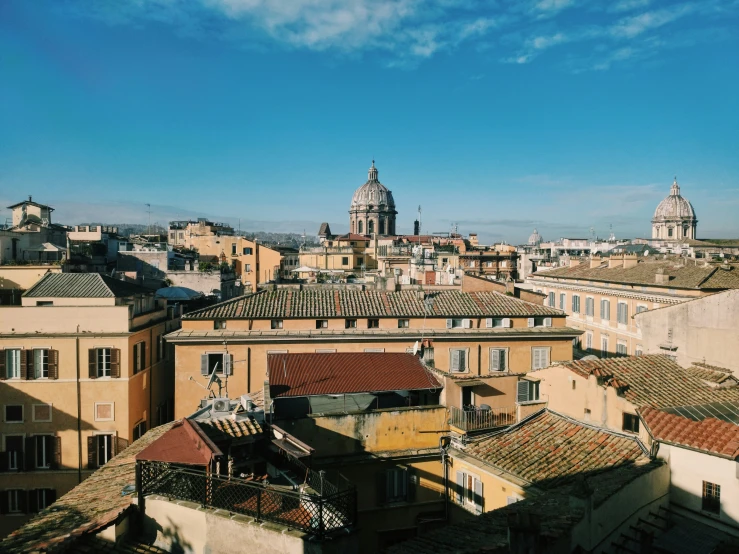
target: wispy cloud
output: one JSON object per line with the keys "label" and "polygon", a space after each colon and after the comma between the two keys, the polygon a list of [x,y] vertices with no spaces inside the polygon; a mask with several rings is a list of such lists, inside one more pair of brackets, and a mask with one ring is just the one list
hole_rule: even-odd
{"label": "wispy cloud", "polygon": [[[705,0],[668,5],[665,0],[617,0],[604,8],[597,8],[583,0],[528,0],[483,4],[469,0],[185,0],[68,0],[57,9],[71,10],[78,15],[102,19],[113,25],[143,25],[149,22],[171,25],[182,36],[207,40],[216,39],[231,41],[242,47],[265,48],[274,46],[331,53],[340,56],[355,56],[371,53],[379,55],[381,63],[388,67],[413,67],[433,56],[470,45],[483,56],[493,49],[500,61],[527,65],[552,49],[567,59],[577,49],[581,57],[592,48],[582,44],[599,40],[603,46],[601,58],[577,65],[577,69],[605,70],[615,63],[628,63],[667,50],[669,41],[662,39],[663,28],[690,15],[691,30],[709,27],[720,30],[730,25],[726,18],[737,18],[739,6],[735,0]],[[638,43],[645,38],[652,41],[647,45]]]}

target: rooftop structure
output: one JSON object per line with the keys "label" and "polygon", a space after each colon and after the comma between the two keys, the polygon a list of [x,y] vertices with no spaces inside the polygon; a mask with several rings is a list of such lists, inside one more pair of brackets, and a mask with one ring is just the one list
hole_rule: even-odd
{"label": "rooftop structure", "polygon": [[652,221],[652,238],[669,240],[696,239],[697,218],[691,203],[680,195],[680,188],[675,177],[668,196],[662,200],[656,209]]}
{"label": "rooftop structure", "polygon": [[37,283],[22,295],[26,298],[122,298],[143,294],[148,295],[152,294],[151,290],[138,285],[96,273],[83,274],[79,273],[47,273]]}
{"label": "rooftop structure", "polygon": [[349,228],[351,233],[355,233],[359,235],[395,235],[395,221],[397,213],[392,192],[378,180],[378,171],[373,161],[368,173],[368,180],[354,192],[349,212],[350,216]]}

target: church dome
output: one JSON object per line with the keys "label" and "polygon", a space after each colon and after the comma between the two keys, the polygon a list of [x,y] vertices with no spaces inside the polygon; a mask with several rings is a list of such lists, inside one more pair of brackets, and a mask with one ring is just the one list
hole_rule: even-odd
{"label": "church dome", "polygon": [[533,232],[530,236],[528,240],[528,245],[538,245],[544,240],[535,228]]}
{"label": "church dome", "polygon": [[697,218],[693,207],[691,203],[680,195],[680,188],[676,178],[670,190],[670,195],[660,202],[654,213],[654,221],[679,220],[693,220]]}
{"label": "church dome", "polygon": [[367,182],[357,189],[352,197],[351,210],[377,209],[395,211],[395,205],[394,199],[390,190],[379,182],[378,177],[378,172],[373,162],[371,168],[369,169]]}

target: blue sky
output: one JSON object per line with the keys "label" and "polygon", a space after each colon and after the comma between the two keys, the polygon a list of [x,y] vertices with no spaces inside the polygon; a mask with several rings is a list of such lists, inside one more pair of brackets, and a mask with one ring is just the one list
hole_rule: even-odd
{"label": "blue sky", "polygon": [[516,1],[426,0],[2,0],[0,12],[0,219],[10,216],[4,207],[28,195],[56,207],[57,221],[146,222],[145,203],[152,203],[152,221],[203,216],[242,224],[242,229],[316,232],[320,221],[329,221],[334,231],[347,230],[352,191],[364,182],[373,156],[382,181],[393,191],[399,211],[398,230],[410,232],[418,204],[423,206],[424,231],[446,231],[456,222],[461,233],[478,232],[484,241],[523,242],[535,226],[547,240],[564,236],[607,235],[611,224],[617,236],[647,236],[654,207],[668,193],[674,174],[698,213],[701,237],[739,237],[739,1],[707,0],[679,3],[648,0],[520,0]]}

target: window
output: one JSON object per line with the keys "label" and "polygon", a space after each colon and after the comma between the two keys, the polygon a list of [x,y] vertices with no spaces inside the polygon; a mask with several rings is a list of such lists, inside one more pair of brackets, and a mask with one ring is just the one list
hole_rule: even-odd
{"label": "window", "polygon": [[607,357],[608,347],[608,338],[606,337],[602,337],[601,340],[601,358],[605,358]]}
{"label": "window", "polygon": [[283,329],[283,320],[281,319],[275,319],[271,320],[271,329]]}
{"label": "window", "polygon": [[111,434],[103,434],[92,436],[94,449],[93,451],[94,457],[97,467],[101,466],[108,462],[114,455],[113,451],[114,445],[114,436]]}
{"label": "window", "polygon": [[458,504],[472,509],[477,514],[481,514],[484,508],[483,495],[483,485],[479,478],[473,475],[463,471],[457,471],[456,476],[456,484],[455,499]]}
{"label": "window", "polygon": [[378,504],[381,505],[387,503],[408,501],[413,499],[409,496],[409,492],[412,487],[412,483],[410,483],[410,472],[407,468],[401,467],[398,467],[382,471],[378,475]]}
{"label": "window", "polygon": [[347,266],[349,265],[349,257],[342,257],[342,265]]}
{"label": "window", "polygon": [[35,467],[41,469],[47,469],[51,467],[54,461],[56,442],[56,437],[49,435],[37,435],[32,438],[35,451]]}
{"label": "window", "polygon": [[511,320],[508,318],[486,318],[486,326],[489,328],[498,328],[511,327]]}
{"label": "window", "polygon": [[549,292],[548,297],[548,305],[551,307],[556,307],[555,304],[556,300],[555,299],[555,293],[553,292]]}
{"label": "window", "polygon": [[217,352],[213,353],[201,354],[201,375],[209,375],[215,372],[219,374],[231,375],[232,373],[233,356],[224,352]]}
{"label": "window", "polygon": [[232,249],[231,253],[232,255],[236,255],[237,251],[237,246],[234,242],[232,245]]}
{"label": "window", "polygon": [[522,380],[517,383],[517,401],[518,403],[534,401],[539,401],[539,381],[534,381]]}
{"label": "window", "polygon": [[625,342],[619,341],[618,340],[616,348],[616,351],[618,355],[626,356],[627,354],[627,346]]}
{"label": "window", "polygon": [[345,322],[345,328],[348,329],[356,328],[357,326],[357,320],[355,319],[346,319]]}
{"label": "window", "polygon": [[566,302],[566,295],[565,293],[561,293],[560,296],[560,303],[559,308],[564,311],[565,310]]}
{"label": "window", "polygon": [[591,297],[586,297],[586,316],[590,316],[590,317],[594,316],[594,299]]}
{"label": "window", "polygon": [[226,320],[223,320],[218,319],[214,320],[214,329],[218,330],[219,329],[225,329],[227,328],[227,324]]}
{"label": "window", "polygon": [[133,431],[133,441],[138,439],[145,434],[147,429],[147,425],[145,421],[141,421],[134,426]]}
{"label": "window", "polygon": [[604,319],[609,320],[610,318],[610,301],[606,299],[602,299],[600,303],[600,315],[601,319]]}
{"label": "window", "polygon": [[379,319],[368,319],[368,323],[367,328],[371,329],[378,328],[379,328]]}
{"label": "window", "polygon": [[111,376],[111,348],[99,348],[92,351],[96,353],[96,377],[107,377]]}
{"label": "window", "polygon": [[586,350],[589,351],[592,349],[592,341],[593,337],[592,333],[588,332],[585,336],[586,340]]}
{"label": "window", "polygon": [[245,273],[249,273],[252,271],[251,266],[251,264],[244,264],[244,271]]}
{"label": "window", "polygon": [[579,295],[572,295],[572,312],[575,313],[580,313],[580,299]]}
{"label": "window", "polygon": [[628,432],[635,433],[639,433],[639,417],[634,414],[623,413],[623,419],[622,430]]}
{"label": "window", "polygon": [[52,404],[32,404],[32,418],[33,422],[52,422]]}
{"label": "window", "polygon": [[638,314],[647,311],[648,308],[646,306],[642,305],[638,305],[636,309],[636,313]]}
{"label": "window", "polygon": [[21,489],[12,489],[4,492],[7,496],[7,513],[25,513],[25,507],[26,491]]}
{"label": "window", "polygon": [[252,255],[252,248],[250,247],[244,247],[243,250],[243,255]]}
{"label": "window", "polygon": [[385,349],[383,348],[365,348],[364,351],[366,353],[381,353],[385,352]]}
{"label": "window", "polygon": [[467,319],[446,319],[446,328],[472,328],[471,320]]}
{"label": "window", "polygon": [[36,306],[43,307],[53,306],[54,305],[53,301],[36,301]]}
{"label": "window", "polygon": [[323,329],[328,328],[328,320],[324,319],[318,319],[320,320],[316,320],[316,329]]}
{"label": "window", "polygon": [[642,345],[637,345],[635,349],[635,356],[642,356],[643,354],[643,349]]}
{"label": "window", "polygon": [[22,457],[24,449],[24,437],[21,435],[4,435],[5,453],[7,455],[8,469],[11,470],[18,470],[22,469]]}
{"label": "window", "polygon": [[528,318],[528,327],[552,327],[552,318],[535,317],[537,318]]}
{"label": "window", "polygon": [[716,514],[720,514],[720,485],[704,481],[703,480],[702,495],[702,510]]}
{"label": "window", "polygon": [[532,347],[532,369],[540,369],[548,367],[550,362],[549,363],[550,347]]}
{"label": "window", "polygon": [[467,372],[467,349],[450,349],[450,372]]}
{"label": "window", "polygon": [[668,229],[668,236],[671,237],[673,236],[673,229],[674,228],[670,227]]}
{"label": "window", "polygon": [[494,371],[498,372],[503,371],[507,371],[508,354],[507,349],[503,348],[490,348],[490,371]]}
{"label": "window", "polygon": [[619,324],[627,324],[628,320],[628,305],[623,302],[619,302],[617,306],[617,320]]}
{"label": "window", "polygon": [[424,363],[430,367],[434,367],[434,347],[423,347],[422,350],[423,359]]}
{"label": "window", "polygon": [[24,421],[23,416],[23,405],[5,405],[5,423],[21,423]]}
{"label": "window", "polygon": [[35,513],[48,507],[56,501],[56,493],[55,489],[34,489],[29,491],[29,513]]}
{"label": "window", "polygon": [[409,319],[398,319],[398,328],[409,328]]}
{"label": "window", "polygon": [[135,344],[134,347],[133,358],[134,356],[134,374],[138,373],[144,369],[146,365],[145,357],[146,349],[146,343],[142,341]]}
{"label": "window", "polygon": [[8,349],[4,351],[5,358],[6,376],[7,379],[21,379],[21,367],[22,349]]}

